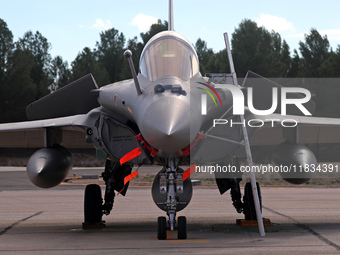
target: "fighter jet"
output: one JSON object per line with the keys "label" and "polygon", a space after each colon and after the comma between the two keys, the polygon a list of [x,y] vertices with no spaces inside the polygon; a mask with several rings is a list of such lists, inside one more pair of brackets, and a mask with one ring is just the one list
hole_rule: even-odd
{"label": "fighter jet", "polygon": [[[340,119],[315,118],[310,116],[314,111],[314,105],[307,90],[300,88],[285,88],[250,71],[241,87],[238,83],[227,34],[224,35],[231,73],[202,75],[199,70],[199,60],[194,47],[185,37],[174,31],[172,4],[169,0],[169,28],[151,38],[141,54],[138,73],[134,68],[131,58],[131,51],[126,50],[124,55],[130,66],[132,79],[121,81],[98,88],[93,76],[90,74],[38,100],[27,106],[27,116],[30,121],[0,125],[0,132],[14,132],[19,130],[44,129],[44,147],[33,154],[27,164],[27,174],[32,183],[41,188],[51,188],[61,183],[68,175],[72,167],[72,155],[62,144],[64,134],[70,130],[77,130],[84,133],[84,139],[104,155],[106,159],[105,169],[102,175],[106,185],[104,200],[100,186],[91,184],[86,187],[84,203],[84,226],[102,224],[102,216],[110,214],[117,194],[125,195],[130,181],[138,172],[132,172],[133,166],[150,165],[159,165],[161,169],[154,179],[152,193],[155,204],[168,215],[168,219],[162,215],[158,219],[157,239],[166,239],[166,229],[177,230],[179,239],[187,239],[186,216],[176,218],[176,214],[188,205],[192,196],[192,186],[190,175],[200,167],[219,163],[220,167],[228,166],[235,171],[228,175],[215,175],[218,188],[221,195],[230,189],[233,204],[237,211],[245,213],[245,220],[258,220],[260,234],[264,236],[261,208],[261,195],[252,170],[250,183],[246,184],[243,201],[239,184],[242,179],[242,174],[237,152],[242,147],[246,154],[249,170],[253,165],[251,145],[254,140],[279,145],[273,154],[277,165],[303,168],[317,163],[316,158],[312,151],[299,142],[299,138],[302,133],[312,130],[309,140],[304,142],[320,143],[328,127],[340,128]],[[282,175],[285,179],[294,183],[305,183],[310,177],[306,171],[300,171],[298,175]],[[276,141],[268,136],[267,132],[275,132]],[[319,134],[319,140],[315,140],[315,132]]]}

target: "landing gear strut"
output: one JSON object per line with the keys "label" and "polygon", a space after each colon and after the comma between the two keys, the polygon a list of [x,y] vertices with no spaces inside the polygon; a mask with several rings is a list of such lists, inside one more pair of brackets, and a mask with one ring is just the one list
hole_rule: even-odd
{"label": "landing gear strut", "polygon": [[[183,181],[183,170],[177,167],[174,160],[169,160],[167,166],[160,171],[156,176],[153,184],[152,191],[153,199],[155,203],[158,207],[166,212],[168,216],[168,225],[170,230],[173,231],[175,230],[176,222],[176,212],[177,212],[185,208],[189,203],[191,199],[192,193],[192,186],[190,178]],[[182,216],[178,218],[177,225],[178,235],[178,239],[186,239],[187,235],[186,218]],[[165,217],[158,217],[158,239],[162,240],[166,239],[166,230],[167,226]]]}
{"label": "landing gear strut", "polygon": [[233,204],[233,205],[238,213],[242,213],[243,211],[243,206],[244,206],[241,200],[242,197],[240,187],[240,183],[242,180],[242,173],[240,170],[240,166],[238,158],[236,156],[231,158],[225,163],[225,164],[236,168],[236,172],[231,174],[225,173],[221,173],[215,172],[215,180],[221,195],[223,194],[230,189],[230,193]]}
{"label": "landing gear strut", "polygon": [[119,162],[114,162],[107,159],[105,167],[105,171],[102,174],[106,186],[104,199],[104,203],[102,209],[103,214],[109,215],[113,207],[115,195],[115,191],[120,192],[121,195],[125,196],[129,183],[124,186],[124,177],[131,173],[132,167],[128,165],[120,165]]}

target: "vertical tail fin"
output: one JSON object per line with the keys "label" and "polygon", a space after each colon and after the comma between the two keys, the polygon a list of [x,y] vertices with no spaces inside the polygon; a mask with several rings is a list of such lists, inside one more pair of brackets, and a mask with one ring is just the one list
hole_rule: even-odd
{"label": "vertical tail fin", "polygon": [[168,29],[170,31],[174,31],[174,27],[173,14],[173,0],[169,0],[169,14]]}

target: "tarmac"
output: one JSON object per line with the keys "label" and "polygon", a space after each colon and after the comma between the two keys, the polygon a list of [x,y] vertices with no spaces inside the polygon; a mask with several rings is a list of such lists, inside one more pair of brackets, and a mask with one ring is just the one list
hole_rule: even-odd
{"label": "tarmac", "polygon": [[[262,188],[263,217],[271,219],[272,225],[265,228],[266,236],[261,238],[256,227],[241,227],[234,223],[243,216],[237,213],[232,205],[229,193],[221,196],[216,188],[203,188],[195,185],[191,204],[177,215],[187,217],[188,239],[178,241],[176,232],[168,232],[168,240],[157,240],[157,217],[166,215],[153,203],[150,187],[130,187],[125,197],[121,196],[116,197],[113,212],[105,218],[107,226],[103,229],[82,230],[84,185],[63,184],[53,189],[42,190],[31,184],[22,168],[0,168],[0,254],[48,254],[204,254],[340,254],[340,188],[288,188]],[[97,174],[101,172],[97,169],[75,169],[76,173]]]}

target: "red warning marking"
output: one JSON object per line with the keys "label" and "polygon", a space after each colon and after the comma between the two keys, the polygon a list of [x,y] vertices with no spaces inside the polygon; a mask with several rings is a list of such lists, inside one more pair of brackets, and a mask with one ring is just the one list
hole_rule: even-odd
{"label": "red warning marking", "polygon": [[116,195],[119,195],[124,189],[126,184],[131,180],[138,175],[138,170],[137,170],[132,173],[128,175],[124,178],[124,186],[122,190]]}
{"label": "red warning marking", "polygon": [[124,185],[126,185],[126,183],[127,183],[136,176],[138,175],[138,171],[137,170],[135,171],[124,178]]}
{"label": "red warning marking", "polygon": [[188,178],[195,172],[196,168],[196,164],[193,164],[191,167],[186,170],[183,174],[183,181],[184,181]]}
{"label": "red warning marking", "polygon": [[142,154],[142,153],[139,147],[136,148],[125,155],[120,159],[120,165],[124,164],[124,163],[129,161],[134,158]]}
{"label": "red warning marking", "polygon": [[144,139],[141,134],[139,134],[135,136],[136,139],[141,142],[141,144],[145,146],[148,151],[149,151],[151,156],[154,157],[158,152],[158,150],[151,148],[151,147]]}

